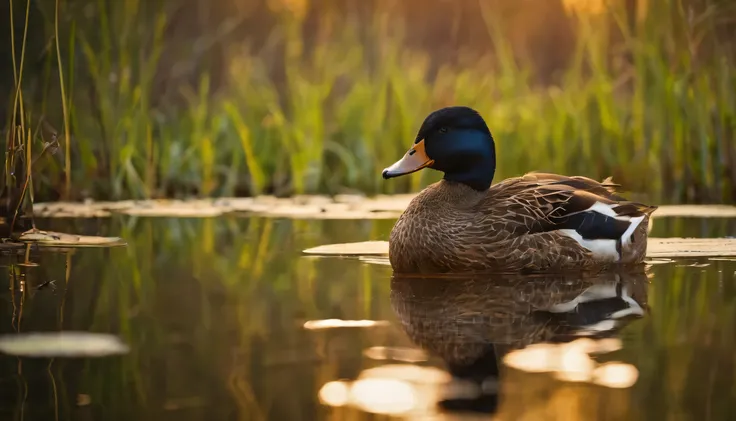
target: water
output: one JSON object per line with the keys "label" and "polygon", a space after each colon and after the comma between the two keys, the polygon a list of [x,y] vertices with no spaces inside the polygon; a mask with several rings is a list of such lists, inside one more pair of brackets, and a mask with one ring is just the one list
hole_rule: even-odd
{"label": "water", "polygon": [[[108,220],[39,220],[44,229],[99,235],[121,235],[129,241],[127,249],[78,249],[73,254],[45,253],[33,258],[40,266],[26,267],[4,263],[0,301],[0,333],[67,330],[117,333],[130,348],[128,355],[97,358],[22,358],[0,355],[0,420],[343,420],[381,419],[393,411],[407,419],[456,420],[489,419],[485,411],[495,408],[497,420],[727,420],[734,409],[736,392],[736,261],[702,259],[654,265],[648,272],[594,280],[520,278],[461,280],[455,282],[392,280],[390,268],[347,259],[302,257],[300,250],[322,244],[386,238],[394,221],[298,221],[271,219],[222,218],[216,219],[116,218]],[[669,219],[655,222],[653,235],[716,237],[736,233],[732,219]],[[635,381],[632,387],[614,388],[593,384],[592,366],[617,361],[618,375],[608,375],[608,381]],[[591,355],[581,352],[584,341],[569,343],[585,331],[597,347],[612,351]],[[366,322],[355,328],[309,323],[329,319]],[[578,312],[566,312],[565,304],[583,295]],[[542,340],[550,345],[513,350]],[[19,279],[25,279],[24,294],[18,292]],[[505,354],[513,367],[498,363]],[[565,358],[554,360],[561,349]]]}

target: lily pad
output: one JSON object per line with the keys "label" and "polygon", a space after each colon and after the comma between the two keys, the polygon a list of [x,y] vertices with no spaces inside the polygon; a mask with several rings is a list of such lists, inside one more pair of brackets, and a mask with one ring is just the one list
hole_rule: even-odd
{"label": "lily pad", "polygon": [[[648,243],[647,256],[649,258],[716,257],[736,256],[736,239],[726,238],[650,238]],[[361,242],[334,244],[310,248],[302,251],[306,254],[332,256],[388,256],[388,241],[366,241]],[[386,264],[384,259],[360,259],[369,263]]]}
{"label": "lily pad", "polygon": [[105,237],[80,235],[34,229],[32,229],[19,235],[17,241],[25,243],[32,243],[40,247],[109,247],[124,246],[127,244],[121,237]]}
{"label": "lily pad", "polygon": [[116,335],[86,332],[63,331],[65,332],[36,332],[4,335],[0,336],[0,352],[11,355],[31,357],[97,357],[124,354],[130,350]]}

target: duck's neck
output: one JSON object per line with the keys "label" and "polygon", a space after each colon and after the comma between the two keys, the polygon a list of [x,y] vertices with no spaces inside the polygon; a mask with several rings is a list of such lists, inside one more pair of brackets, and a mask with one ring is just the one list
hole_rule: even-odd
{"label": "duck's neck", "polygon": [[490,187],[494,177],[496,165],[495,154],[492,150],[490,153],[480,155],[463,165],[458,165],[454,171],[449,172],[445,172],[444,179],[450,181],[461,183],[466,185],[478,191],[485,191]]}
{"label": "duck's neck", "polygon": [[445,180],[464,184],[476,190],[481,191],[487,190],[491,185],[495,172],[496,164],[495,143],[491,134],[487,129],[482,130],[476,129],[461,128],[452,130],[440,141],[431,142],[427,146],[427,155],[431,157],[442,157],[437,159],[432,168],[443,172]]}

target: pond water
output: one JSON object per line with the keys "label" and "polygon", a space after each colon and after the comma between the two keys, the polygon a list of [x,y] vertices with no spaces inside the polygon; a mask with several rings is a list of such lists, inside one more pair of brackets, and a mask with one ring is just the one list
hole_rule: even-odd
{"label": "pond water", "polygon": [[[425,420],[489,419],[490,410],[498,420],[727,420],[736,407],[736,261],[725,259],[681,260],[655,264],[645,272],[580,279],[550,277],[442,280],[392,279],[390,267],[350,259],[305,257],[300,250],[322,244],[386,239],[394,221],[315,221],[233,217],[194,219],[117,217],[95,220],[37,220],[43,229],[93,235],[121,236],[129,242],[127,248],[77,249],[71,254],[44,252],[31,257],[39,266],[20,266],[5,258],[0,297],[0,333],[65,330],[116,333],[129,347],[128,354],[95,358],[34,358],[0,355],[0,420],[356,420],[392,417]],[[734,219],[657,219],[652,236],[720,237],[736,233]]]}

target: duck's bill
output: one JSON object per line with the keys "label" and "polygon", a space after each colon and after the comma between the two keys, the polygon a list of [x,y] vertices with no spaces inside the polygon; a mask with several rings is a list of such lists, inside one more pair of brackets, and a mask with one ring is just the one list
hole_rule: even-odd
{"label": "duck's bill", "polygon": [[431,165],[435,162],[427,156],[425,149],[424,140],[422,140],[409,149],[401,159],[382,171],[382,175],[384,179],[387,179],[412,173]]}

